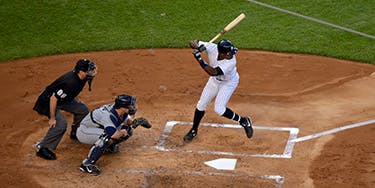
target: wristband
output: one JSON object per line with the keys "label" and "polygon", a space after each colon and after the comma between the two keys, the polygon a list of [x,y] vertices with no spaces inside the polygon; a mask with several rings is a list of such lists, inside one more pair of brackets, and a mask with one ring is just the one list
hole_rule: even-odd
{"label": "wristband", "polygon": [[204,69],[207,65],[208,67],[208,64],[203,61],[199,61],[200,66]]}

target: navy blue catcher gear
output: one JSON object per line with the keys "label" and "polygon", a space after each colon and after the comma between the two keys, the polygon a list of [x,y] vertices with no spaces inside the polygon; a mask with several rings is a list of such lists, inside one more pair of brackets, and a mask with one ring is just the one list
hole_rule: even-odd
{"label": "navy blue catcher gear", "polygon": [[222,40],[218,43],[217,48],[220,53],[224,53],[228,55],[232,56],[237,53],[238,49],[239,48],[234,47],[231,41],[223,39],[224,40]]}
{"label": "navy blue catcher gear", "polygon": [[117,96],[116,100],[115,98],[115,103],[114,108],[117,109],[121,108],[122,107],[129,109],[129,115],[134,115],[136,113],[137,109],[135,106],[136,102],[136,98],[135,97],[124,94]]}

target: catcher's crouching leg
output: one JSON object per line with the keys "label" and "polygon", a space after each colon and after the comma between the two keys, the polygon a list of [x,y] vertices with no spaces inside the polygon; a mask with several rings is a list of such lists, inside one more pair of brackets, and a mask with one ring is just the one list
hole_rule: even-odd
{"label": "catcher's crouching leg", "polygon": [[96,161],[100,158],[105,151],[110,145],[111,144],[110,140],[110,136],[104,134],[100,136],[99,140],[97,140],[91,148],[87,157],[82,163],[80,167],[81,170],[91,174],[97,175],[100,174],[100,169],[95,165]]}

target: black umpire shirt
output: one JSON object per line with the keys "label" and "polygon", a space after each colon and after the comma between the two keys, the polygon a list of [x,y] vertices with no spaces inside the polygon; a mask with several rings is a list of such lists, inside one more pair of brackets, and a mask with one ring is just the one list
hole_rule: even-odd
{"label": "black umpire shirt", "polygon": [[53,95],[58,99],[57,104],[58,106],[70,101],[71,101],[81,92],[85,85],[87,81],[86,79],[82,80],[79,77],[75,72],[71,71],[70,71],[61,76],[48,86],[46,88],[40,95],[37,100],[35,104],[33,109],[39,113],[45,115],[49,117],[49,113],[50,113],[49,109],[50,97]]}

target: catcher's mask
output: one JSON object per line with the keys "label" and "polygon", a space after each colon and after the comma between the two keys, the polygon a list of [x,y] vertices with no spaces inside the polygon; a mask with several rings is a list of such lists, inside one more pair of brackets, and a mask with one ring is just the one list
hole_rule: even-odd
{"label": "catcher's mask", "polygon": [[135,97],[124,94],[117,96],[115,100],[114,108],[117,109],[121,108],[122,107],[127,108],[129,111],[128,115],[134,115],[137,111],[137,109],[135,105],[136,103],[136,99]]}
{"label": "catcher's mask", "polygon": [[77,72],[82,71],[86,73],[86,78],[88,82],[89,87],[89,91],[91,91],[91,87],[92,81],[95,76],[97,72],[97,68],[96,63],[87,59],[82,59],[78,60],[74,69],[74,72],[79,73]]}
{"label": "catcher's mask", "polygon": [[238,48],[234,47],[231,41],[223,39],[224,40],[222,40],[218,43],[217,48],[220,53],[223,53],[228,55],[232,57],[232,56],[238,52]]}

